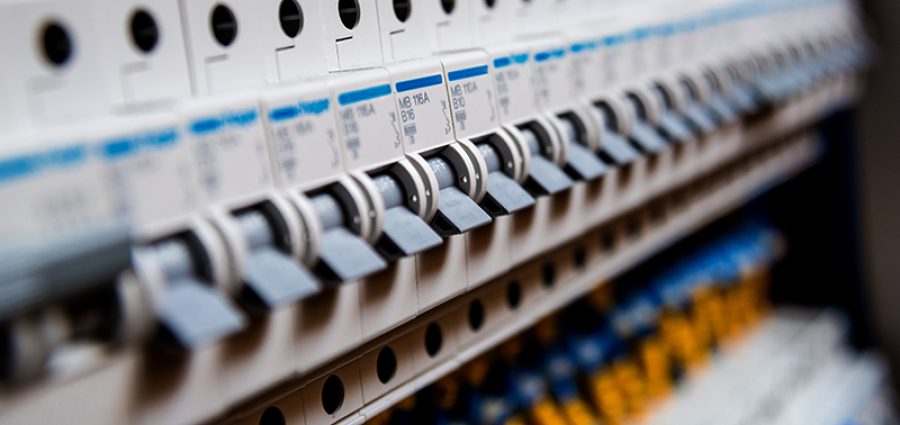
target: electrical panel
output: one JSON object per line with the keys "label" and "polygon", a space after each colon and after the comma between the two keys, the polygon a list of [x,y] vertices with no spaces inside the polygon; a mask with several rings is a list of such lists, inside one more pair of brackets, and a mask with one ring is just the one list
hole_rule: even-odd
{"label": "electrical panel", "polygon": [[[0,423],[286,423],[257,408],[276,399],[292,423],[359,423],[398,411],[410,396],[665,246],[814,162],[821,148],[808,131],[828,110],[854,102],[871,52],[856,4],[849,0],[657,0],[640,4],[616,0],[150,0],[1,0],[0,51],[7,59],[0,72],[0,241],[0,282],[11,296],[0,304],[0,379],[12,389],[0,398]],[[382,351],[389,345],[397,369],[384,378]],[[461,306],[477,298],[482,313],[461,313]],[[482,334],[460,324],[477,320]],[[97,401],[99,390],[115,394]]]}

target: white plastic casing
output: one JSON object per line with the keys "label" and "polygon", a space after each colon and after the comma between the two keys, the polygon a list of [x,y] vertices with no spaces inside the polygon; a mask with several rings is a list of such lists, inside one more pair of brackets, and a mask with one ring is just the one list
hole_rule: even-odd
{"label": "white plastic casing", "polygon": [[91,153],[104,163],[105,179],[119,195],[119,209],[128,216],[135,232],[141,239],[150,239],[181,230],[200,206],[201,194],[198,186],[194,160],[191,153],[189,143],[177,117],[166,113],[118,119],[93,137]]}
{"label": "white plastic casing", "polygon": [[516,32],[523,29],[514,27],[511,23],[516,22],[515,17],[521,16],[527,6],[527,2],[518,0],[510,1],[496,0],[491,6],[487,0],[473,0],[471,6],[472,18],[471,22],[475,35],[475,43],[481,46],[488,47],[501,43],[510,42],[515,38]]}
{"label": "white plastic casing", "polygon": [[345,165],[349,171],[367,171],[375,169],[403,159],[403,151],[399,125],[389,73],[384,69],[378,68],[334,75],[329,80]]}
{"label": "white plastic casing", "polygon": [[0,215],[0,236],[5,241],[11,243],[21,242],[54,241],[64,235],[110,225],[111,221],[121,219],[115,208],[116,203],[102,172],[102,163],[95,157],[91,156],[83,128],[66,127],[54,132],[40,135],[28,134],[6,140],[0,151],[0,193],[6,201]]}
{"label": "white plastic casing", "polygon": [[[180,0],[186,42],[191,69],[193,87],[196,95],[220,94],[240,89],[259,87],[265,83],[265,72],[261,55],[264,28],[278,26],[277,16],[266,16],[267,9],[254,0]],[[236,34],[227,46],[218,41],[213,31],[214,16],[227,17],[229,11],[236,23]],[[216,10],[223,12],[217,14]]]}
{"label": "white plastic casing", "polygon": [[[191,97],[191,86],[178,0],[93,0],[94,13],[98,27],[102,32],[102,63],[107,76],[106,81],[113,109],[125,109],[150,103],[169,102]],[[138,46],[132,34],[133,21],[139,12],[149,15],[157,29],[157,42],[146,51]]]}
{"label": "white plastic casing", "polygon": [[[264,40],[263,61],[266,69],[267,81],[272,82],[296,81],[300,79],[322,75],[328,72],[328,62],[326,58],[326,41],[325,30],[321,24],[321,0],[265,0],[258,3],[266,10],[262,28]],[[293,37],[283,29],[280,19],[280,8],[284,2],[292,2],[300,11],[302,17],[299,32]]]}
{"label": "white plastic casing", "polygon": [[[449,51],[467,49],[481,46],[476,46],[472,23],[472,13],[470,9],[474,0],[448,0],[444,2],[440,0],[419,1],[418,4],[427,10],[427,15],[431,16],[430,23],[430,29],[435,35],[438,51]],[[454,5],[448,13],[443,7],[445,3]]]}
{"label": "white plastic casing", "polygon": [[262,99],[263,111],[274,173],[279,186],[287,189],[296,188],[306,190],[323,186],[340,178],[345,170],[340,142],[333,109],[334,105],[328,86],[322,80],[295,85],[273,88],[264,93]]}
{"label": "white plastic casing", "polygon": [[405,3],[409,5],[408,16],[401,20],[403,9],[398,13],[394,7],[395,3],[404,3],[391,0],[376,0],[377,4],[383,59],[385,63],[390,63],[429,56],[437,47],[436,33],[431,28],[433,17],[423,2],[410,0]]}
{"label": "white plastic casing", "polygon": [[491,69],[496,89],[497,109],[501,118],[501,122],[505,124],[519,124],[534,118],[539,112],[533,79],[531,63],[532,59],[527,43],[517,43],[494,47],[490,47],[486,50],[490,56]]}
{"label": "white plastic casing", "polygon": [[[4,66],[0,67],[0,124],[0,132],[6,133],[23,129],[60,123],[68,123],[100,115],[107,107],[108,101],[98,56],[102,48],[97,37],[95,19],[90,8],[75,2],[63,0],[8,0],[0,3],[0,27],[4,28],[6,36],[0,38],[0,54],[3,58]],[[71,51],[67,61],[57,66],[52,64],[43,53],[44,29],[55,23],[68,34]]]}
{"label": "white plastic casing", "polygon": [[382,50],[379,32],[378,12],[375,0],[355,0],[346,2],[356,4],[359,14],[355,24],[349,28],[342,22],[339,10],[339,4],[341,0],[320,0],[322,23],[325,33],[325,50],[329,71],[348,70],[380,65],[382,61]]}
{"label": "white plastic casing", "polygon": [[269,153],[256,96],[236,95],[195,101],[184,105],[179,111],[196,166],[199,184],[203,198],[207,205],[223,206],[229,209],[239,208],[260,201],[263,196],[275,186],[269,163]]}
{"label": "white plastic casing", "polygon": [[466,139],[483,135],[495,130],[499,125],[499,116],[496,110],[496,99],[493,87],[493,83],[488,63],[489,59],[485,51],[469,51],[455,54],[443,55],[442,60],[451,107],[453,123],[457,139]]}
{"label": "white plastic casing", "polygon": [[405,153],[424,153],[449,144],[455,140],[450,106],[441,63],[436,57],[414,61],[404,62],[387,67],[392,79]]}

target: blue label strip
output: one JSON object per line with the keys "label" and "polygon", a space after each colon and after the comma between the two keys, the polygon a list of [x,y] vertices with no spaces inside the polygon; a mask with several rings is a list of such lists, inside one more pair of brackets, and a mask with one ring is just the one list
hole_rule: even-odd
{"label": "blue label strip", "polygon": [[115,139],[103,143],[98,149],[100,156],[106,159],[116,159],[131,155],[138,152],[142,147],[161,148],[175,143],[178,139],[178,134],[176,129],[167,129],[161,131],[134,136]]}
{"label": "blue label strip", "polygon": [[414,79],[398,82],[395,87],[397,92],[403,92],[439,85],[443,83],[443,78],[441,74],[437,74]]}
{"label": "blue label strip", "polygon": [[452,82],[452,81],[456,81],[488,74],[488,66],[486,65],[477,66],[468,68],[452,71],[448,73],[448,80]]}
{"label": "blue label strip", "polygon": [[330,106],[330,100],[326,98],[314,100],[297,102],[297,104],[278,107],[269,111],[268,117],[270,122],[279,122],[292,119],[302,115],[319,115],[327,111]]}
{"label": "blue label strip", "polygon": [[535,62],[544,62],[551,59],[564,57],[566,53],[564,49],[556,49],[540,52],[535,54]]}
{"label": "blue label strip", "polygon": [[0,160],[0,182],[6,182],[25,177],[36,173],[42,170],[50,168],[59,168],[71,166],[84,162],[86,155],[86,147],[79,145],[35,154],[16,157]]}
{"label": "blue label strip", "polygon": [[381,97],[386,96],[391,94],[391,88],[389,84],[384,84],[382,85],[374,86],[358,90],[341,93],[338,97],[338,102],[341,106],[345,106],[374,99]]}
{"label": "blue label strip", "polygon": [[255,109],[247,109],[249,110],[240,111],[216,117],[209,117],[197,120],[190,124],[189,129],[192,134],[199,136],[210,134],[218,131],[229,125],[242,127],[252,125],[258,118],[258,111]]}
{"label": "blue label strip", "polygon": [[509,57],[500,57],[502,58],[497,58],[493,60],[493,64],[495,69],[501,69],[505,67],[510,66],[512,63],[512,59]]}

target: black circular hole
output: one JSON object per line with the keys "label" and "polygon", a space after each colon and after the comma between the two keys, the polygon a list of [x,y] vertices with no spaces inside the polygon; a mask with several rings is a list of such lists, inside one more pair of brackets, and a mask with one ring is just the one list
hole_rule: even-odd
{"label": "black circular hole", "polygon": [[470,328],[474,331],[480,330],[484,323],[485,317],[485,310],[482,302],[476,299],[471,301],[469,305],[468,314],[468,320]]}
{"label": "black circular hole", "polygon": [[435,323],[431,323],[426,327],[425,340],[425,346],[426,352],[430,357],[434,357],[440,352],[442,345],[442,332],[440,326]]}
{"label": "black circular hole", "polygon": [[577,247],[573,254],[573,261],[575,269],[581,270],[585,268],[587,260],[587,252],[585,247]]}
{"label": "black circular hole", "polygon": [[259,425],[286,425],[286,420],[284,415],[280,408],[274,406],[270,406],[265,410],[261,416],[259,421]]}
{"label": "black circular hole", "polygon": [[411,13],[412,4],[411,0],[393,0],[393,7],[395,15],[400,22],[406,22],[409,17]]}
{"label": "black circular hole", "polygon": [[70,35],[67,29],[59,22],[52,21],[45,24],[41,30],[40,36],[42,52],[45,59],[48,63],[54,66],[61,66],[67,63],[71,58],[74,51],[74,46]]}
{"label": "black circular hole", "polygon": [[139,9],[132,14],[130,23],[131,39],[134,46],[144,53],[149,53],[154,50],[158,43],[159,39],[159,29],[153,16],[147,10]]}
{"label": "black circular hole", "polygon": [[456,0],[440,0],[442,8],[447,15],[451,14],[454,11],[456,2],[454,1]]}
{"label": "black circular hole", "polygon": [[630,238],[634,238],[639,237],[641,228],[640,222],[636,217],[632,217],[627,220],[626,225],[626,231]]}
{"label": "black circular hole", "polygon": [[345,393],[344,386],[340,378],[335,375],[330,375],[323,384],[321,398],[323,408],[326,413],[330,415],[334,414],[338,410],[339,410],[344,400]]}
{"label": "black circular hole", "polygon": [[238,29],[238,24],[236,18],[231,9],[224,5],[219,4],[214,7],[210,17],[210,29],[214,38],[221,46],[226,47],[230,46],[236,38]]}
{"label": "black circular hole", "polygon": [[549,288],[554,286],[556,282],[556,271],[555,266],[551,263],[546,263],[542,269],[542,282],[545,287]]}
{"label": "black circular hole", "polygon": [[388,383],[395,375],[397,366],[397,360],[396,355],[392,348],[388,347],[383,347],[378,353],[376,361],[376,371],[379,381],[384,384]]}
{"label": "black circular hole", "polygon": [[283,32],[287,37],[292,38],[296,37],[302,29],[304,24],[304,16],[302,10],[296,0],[282,0],[279,7],[279,20],[280,26]]}
{"label": "black circular hole", "polygon": [[484,0],[487,8],[491,9],[495,6],[496,2],[496,0]]}
{"label": "black circular hole", "polygon": [[522,294],[521,285],[518,281],[512,281],[507,285],[506,292],[506,298],[507,304],[509,308],[514,310],[518,308],[521,303]]}
{"label": "black circular hole", "polygon": [[348,29],[353,29],[358,24],[360,17],[360,10],[358,0],[338,0],[338,8],[339,16],[343,25]]}
{"label": "black circular hole", "polygon": [[605,230],[601,236],[601,246],[604,252],[610,252],[614,250],[615,246],[615,241],[616,243],[615,236],[613,230]]}

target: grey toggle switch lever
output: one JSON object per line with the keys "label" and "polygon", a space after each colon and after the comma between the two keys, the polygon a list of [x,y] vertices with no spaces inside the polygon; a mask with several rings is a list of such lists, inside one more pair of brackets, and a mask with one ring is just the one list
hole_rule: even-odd
{"label": "grey toggle switch lever", "polygon": [[715,114],[710,106],[700,101],[694,87],[688,81],[682,81],[681,83],[687,94],[684,107],[684,113],[689,122],[699,135],[706,135],[715,131],[718,125]]}
{"label": "grey toggle switch lever", "polygon": [[659,124],[660,131],[670,140],[677,143],[686,143],[695,139],[695,134],[686,122],[683,116],[678,113],[674,108],[673,101],[663,87],[657,85],[655,93],[660,99],[663,106],[660,111]]}
{"label": "grey toggle switch lever", "polygon": [[640,155],[621,133],[621,124],[613,112],[611,107],[606,102],[598,101],[593,105],[598,111],[602,120],[600,135],[600,156],[610,164],[619,165],[624,165],[629,164],[637,159]]}
{"label": "grey toggle switch lever", "polygon": [[648,120],[647,112],[641,100],[634,94],[629,94],[628,99],[634,111],[634,115],[635,119],[631,130],[630,139],[637,148],[644,153],[653,154],[657,153],[663,150],[667,147],[667,142],[652,124]]}
{"label": "grey toggle switch lever", "polygon": [[531,128],[521,128],[520,130],[531,153],[528,177],[525,187],[537,196],[542,196],[555,194],[571,188],[575,182],[558,166],[543,155],[538,137]]}
{"label": "grey toggle switch lever", "polygon": [[563,139],[568,140],[568,151],[566,169],[579,180],[593,180],[605,174],[608,168],[606,164],[586,146],[581,142],[584,132],[579,126],[584,124],[573,120],[573,118],[564,116],[559,119],[560,124],[562,127],[562,135]]}
{"label": "grey toggle switch lever", "polygon": [[318,293],[320,288],[316,278],[304,266],[284,252],[285,243],[279,243],[277,234],[285,234],[274,230],[278,227],[273,225],[264,212],[259,210],[252,210],[236,214],[237,223],[246,241],[248,252],[244,266],[243,280],[247,294],[252,300],[260,302],[264,307],[272,309],[289,304]]}
{"label": "grey toggle switch lever", "polygon": [[360,221],[362,212],[346,212],[343,206],[333,193],[326,192],[315,195],[310,199],[322,226],[322,233],[319,243],[318,262],[315,268],[317,274],[325,283],[338,283],[350,281],[364,277],[386,268],[387,264],[364,239],[350,230],[355,223]]}
{"label": "grey toggle switch lever", "polygon": [[194,264],[202,264],[203,258],[194,258],[186,239],[171,239],[147,248],[147,254],[153,256],[164,278],[165,288],[157,305],[157,315],[166,332],[171,335],[178,344],[187,348],[194,348],[221,338],[242,329],[244,325],[244,318],[227,298],[213,288],[211,283],[204,280],[197,275]]}
{"label": "grey toggle switch lever", "polygon": [[534,205],[535,200],[522,186],[503,171],[503,159],[497,149],[489,143],[483,142],[477,145],[487,165],[488,175],[487,192],[480,205],[493,217],[511,214]]}
{"label": "grey toggle switch lever", "polygon": [[476,228],[490,223],[491,217],[472,199],[457,186],[457,175],[450,162],[439,156],[436,156],[426,159],[437,180],[439,189],[437,213],[431,224],[442,237],[464,233]]}
{"label": "grey toggle switch lever", "polygon": [[399,181],[392,175],[386,173],[375,176],[373,180],[383,198],[385,209],[385,216],[381,238],[378,243],[380,252],[391,261],[399,258],[416,254],[437,246],[442,243],[441,237],[421,218],[410,210],[407,206],[408,195]]}

